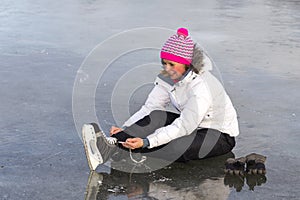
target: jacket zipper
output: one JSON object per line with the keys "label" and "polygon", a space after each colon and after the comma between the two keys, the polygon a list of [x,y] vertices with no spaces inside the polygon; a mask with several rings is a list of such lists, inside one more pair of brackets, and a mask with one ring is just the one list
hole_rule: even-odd
{"label": "jacket zipper", "polygon": [[180,105],[179,105],[175,94],[176,90],[175,86],[170,92],[172,96],[174,102],[173,105],[179,112],[180,110]]}

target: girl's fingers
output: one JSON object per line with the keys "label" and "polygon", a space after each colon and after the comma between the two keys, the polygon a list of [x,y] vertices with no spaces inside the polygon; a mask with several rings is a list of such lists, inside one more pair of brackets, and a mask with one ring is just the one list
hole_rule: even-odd
{"label": "girl's fingers", "polygon": [[123,146],[130,149],[134,149],[134,147],[132,147],[129,143],[125,142],[126,143],[122,143]]}
{"label": "girl's fingers", "polygon": [[129,138],[126,140],[126,144],[129,146],[130,146],[131,149],[139,148],[143,146],[143,142],[141,138]]}
{"label": "girl's fingers", "polygon": [[121,131],[122,131],[122,129],[118,127],[112,126],[110,130],[110,135],[112,135],[117,133]]}

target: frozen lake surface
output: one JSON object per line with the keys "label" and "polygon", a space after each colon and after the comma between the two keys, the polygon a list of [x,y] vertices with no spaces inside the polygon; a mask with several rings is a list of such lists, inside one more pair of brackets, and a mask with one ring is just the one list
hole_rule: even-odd
{"label": "frozen lake surface", "polygon": [[[148,3],[136,0],[132,1],[65,0],[61,1],[2,0],[0,6],[0,95],[0,199],[52,199],[181,199],[298,199],[300,195],[299,189],[300,159],[299,142],[300,96],[300,61],[300,0],[226,1],[219,0],[205,1],[152,1]],[[176,30],[180,26],[188,27],[193,38],[203,46],[218,67],[212,71],[221,79],[237,110],[240,124],[240,134],[237,139],[237,144],[233,152],[236,157],[244,156],[254,151],[267,156],[267,173],[265,177],[257,176],[240,178],[223,175],[224,162],[229,155],[184,164],[176,163],[157,171],[144,174],[132,174],[113,170],[105,165],[98,168],[97,173],[90,174],[81,141],[74,123],[72,109],[72,95],[75,79],[84,60],[95,47],[113,35],[136,28],[151,27],[158,27]],[[115,123],[111,110],[111,102],[112,90],[121,77],[133,66],[160,61],[156,50],[140,49],[123,55],[112,61],[96,89],[96,113],[102,127],[107,131],[111,125]],[[136,89],[130,100],[129,109],[131,113],[139,107],[151,87],[147,84]],[[107,47],[107,55],[122,47],[122,42]],[[96,181],[96,188],[88,184],[88,180]],[[160,35],[152,35],[154,39],[158,39]],[[121,98],[117,104],[124,103]]]}

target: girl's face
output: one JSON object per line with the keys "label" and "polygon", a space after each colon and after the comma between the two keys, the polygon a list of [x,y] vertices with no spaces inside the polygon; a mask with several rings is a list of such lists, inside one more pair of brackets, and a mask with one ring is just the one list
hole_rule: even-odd
{"label": "girl's face", "polygon": [[164,70],[165,70],[171,79],[176,80],[180,79],[185,72],[186,71],[186,67],[185,64],[183,64],[172,61],[166,59],[162,59],[162,62]]}

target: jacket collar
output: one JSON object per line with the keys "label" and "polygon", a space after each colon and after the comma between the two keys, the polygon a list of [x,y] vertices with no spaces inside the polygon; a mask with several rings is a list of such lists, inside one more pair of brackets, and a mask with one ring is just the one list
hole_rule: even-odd
{"label": "jacket collar", "polygon": [[190,70],[188,70],[186,74],[183,74],[185,75],[181,78],[182,79],[175,84],[179,86],[187,83],[188,83],[195,79],[197,76],[197,74]]}
{"label": "jacket collar", "polygon": [[187,70],[181,78],[176,82],[169,77],[167,76],[165,76],[161,74],[158,75],[158,77],[167,83],[172,86],[179,85],[181,85],[189,82],[194,79],[197,75],[197,74],[190,70]]}
{"label": "jacket collar", "polygon": [[191,71],[189,68],[180,78],[179,80],[174,80],[172,81],[176,83],[181,81],[185,79],[185,78]]}

